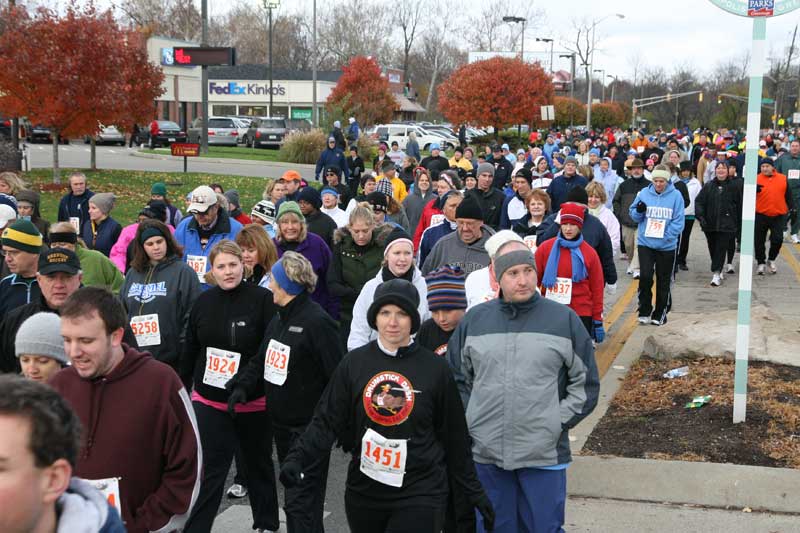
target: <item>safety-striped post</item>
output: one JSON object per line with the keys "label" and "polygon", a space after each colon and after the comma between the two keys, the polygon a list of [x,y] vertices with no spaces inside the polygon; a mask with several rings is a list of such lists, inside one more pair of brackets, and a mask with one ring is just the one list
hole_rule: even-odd
{"label": "safety-striped post", "polygon": [[745,166],[744,177],[745,181],[743,203],[740,256],[735,364],[733,418],[734,423],[745,422],[746,410],[752,291],[755,202],[757,176],[759,169],[758,159],[759,137],[761,117],[761,104],[765,58],[766,17],[753,18],[752,44],[747,117]]}
{"label": "safety-striped post", "polygon": [[744,187],[740,257],[734,388],[733,423],[745,422],[746,416],[748,367],[751,313],[752,281],[756,181],[759,170],[758,157],[758,148],[761,114],[761,103],[765,62],[766,26],[767,18],[785,14],[800,7],[800,0],[709,0],[717,7],[735,15],[752,18],[752,43],[748,100]]}

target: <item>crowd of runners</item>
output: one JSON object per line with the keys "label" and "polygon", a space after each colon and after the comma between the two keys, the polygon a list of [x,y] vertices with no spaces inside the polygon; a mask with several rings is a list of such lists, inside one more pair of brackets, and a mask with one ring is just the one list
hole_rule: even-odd
{"label": "crowd of runners", "polygon": [[[555,532],[563,528],[570,450],[569,431],[595,408],[600,388],[594,348],[605,340],[604,306],[617,287],[616,257],[638,283],[638,322],[643,326],[663,326],[672,307],[671,288],[683,270],[707,271],[715,288],[736,271],[742,220],[746,139],[736,130],[641,131],[611,128],[589,132],[566,129],[532,133],[527,147],[512,152],[507,144],[457,147],[449,158],[434,144],[426,156],[383,145],[365,162],[354,145],[346,154],[333,134],[309,184],[293,169],[267,182],[261,201],[244,206],[238,192],[210,182],[178,197],[163,182],[153,184],[136,220],[114,220],[115,195],[91,190],[85,174],[75,173],[52,221],[40,212],[40,196],[15,173],[0,173],[0,225],[3,255],[0,302],[0,531],[210,532],[223,497],[249,497],[253,530],[278,531],[281,506],[289,533],[321,533],[330,455],[337,446],[351,455],[343,502],[351,532]],[[754,236],[757,275],[775,274],[783,240],[799,243],[800,141],[791,131],[769,131],[760,139]],[[695,220],[708,242],[709,261],[688,265],[687,254]],[[235,468],[234,484],[226,486],[230,468]],[[278,482],[284,485],[282,506],[278,501]]]}

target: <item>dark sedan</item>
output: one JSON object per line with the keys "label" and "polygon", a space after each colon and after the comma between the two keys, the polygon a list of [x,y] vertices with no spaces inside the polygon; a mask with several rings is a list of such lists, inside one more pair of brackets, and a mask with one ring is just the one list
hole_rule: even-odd
{"label": "dark sedan", "polygon": [[149,134],[147,144],[150,149],[160,146],[168,146],[174,143],[183,143],[187,142],[187,137],[186,132],[181,129],[179,125],[171,121],[158,120],[151,122],[149,129]]}

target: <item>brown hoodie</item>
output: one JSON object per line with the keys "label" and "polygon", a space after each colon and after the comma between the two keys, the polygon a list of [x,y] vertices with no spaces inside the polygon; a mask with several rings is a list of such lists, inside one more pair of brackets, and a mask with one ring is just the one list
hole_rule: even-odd
{"label": "brown hoodie", "polygon": [[169,366],[155,360],[147,353],[139,352],[122,343],[125,354],[122,362],[105,377],[90,380],[82,379],[72,367],[67,367],[53,377],[50,383],[75,409],[83,425],[82,448],[74,475],[91,480],[119,477],[122,517],[129,533],[178,530],[183,528],[198,494],[201,478],[202,455],[197,426],[190,400],[177,375]]}

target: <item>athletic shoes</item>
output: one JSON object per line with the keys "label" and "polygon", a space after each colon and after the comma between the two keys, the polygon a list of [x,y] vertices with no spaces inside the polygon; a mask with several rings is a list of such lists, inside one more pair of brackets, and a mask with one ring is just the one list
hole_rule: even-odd
{"label": "athletic shoes", "polygon": [[227,494],[228,498],[238,499],[247,496],[248,492],[248,488],[238,483],[235,483],[228,489]]}
{"label": "athletic shoes", "polygon": [[793,234],[792,236],[791,234],[791,242],[795,244],[800,244],[800,239],[797,234]]}
{"label": "athletic shoes", "polygon": [[759,264],[757,268],[757,275],[763,276],[765,273],[765,265],[763,264]]}
{"label": "athletic shoes", "polygon": [[776,264],[774,260],[769,260],[768,263],[769,268],[769,272],[772,274],[776,274],[777,272],[777,268]]}
{"label": "athletic shoes", "polygon": [[729,263],[725,265],[724,272],[728,274],[733,274],[735,273],[735,269],[731,263]]}
{"label": "athletic shoes", "polygon": [[714,273],[712,279],[710,283],[711,286],[713,286],[717,287],[721,285],[722,281],[721,275],[718,273]]}
{"label": "athletic shoes", "polygon": [[649,324],[651,319],[650,318],[649,316],[639,316],[638,319],[639,324]]}
{"label": "athletic shoes", "polygon": [[651,324],[657,326],[661,326],[667,323],[667,321],[666,316],[663,320],[659,320],[654,318],[651,320]]}
{"label": "athletic shoes", "polygon": [[633,279],[639,279],[640,277],[640,271],[638,270],[634,270],[632,274]]}
{"label": "athletic shoes", "polygon": [[687,271],[689,270],[687,265],[684,263],[682,263],[678,265],[679,269],[683,271]]}

